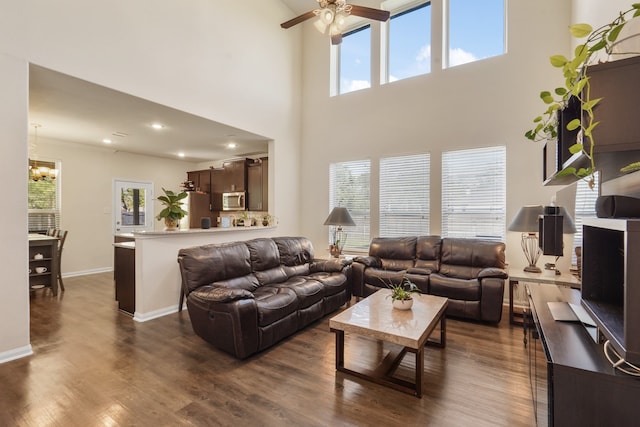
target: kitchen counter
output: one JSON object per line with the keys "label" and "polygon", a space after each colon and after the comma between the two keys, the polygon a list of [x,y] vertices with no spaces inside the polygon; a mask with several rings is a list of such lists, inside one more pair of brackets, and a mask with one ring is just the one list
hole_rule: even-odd
{"label": "kitchen counter", "polygon": [[249,227],[214,228],[206,229],[188,229],[172,231],[148,231],[128,233],[122,233],[116,237],[125,238],[133,238],[135,242],[114,242],[114,248],[135,248],[135,267],[135,301],[134,320],[142,322],[173,313],[178,311],[180,295],[181,279],[177,257],[179,249],[208,244],[241,241],[264,237],[274,237],[277,226],[253,226]]}

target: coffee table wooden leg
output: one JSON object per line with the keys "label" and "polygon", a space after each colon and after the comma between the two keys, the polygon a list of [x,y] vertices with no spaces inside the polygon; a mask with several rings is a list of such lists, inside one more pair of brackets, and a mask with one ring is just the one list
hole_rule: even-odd
{"label": "coffee table wooden leg", "polygon": [[420,348],[416,352],[416,365],[415,382],[415,386],[416,396],[421,399],[422,395],[422,389],[424,366],[424,346],[420,346]]}
{"label": "coffee table wooden leg", "polygon": [[344,368],[344,331],[338,330],[334,330],[336,337],[336,369]]}

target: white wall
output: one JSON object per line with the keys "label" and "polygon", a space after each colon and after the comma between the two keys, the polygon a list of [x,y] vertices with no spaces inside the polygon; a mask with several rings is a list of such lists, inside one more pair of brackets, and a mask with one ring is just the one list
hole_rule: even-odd
{"label": "white wall", "polygon": [[2,142],[2,174],[6,197],[12,201],[12,209],[6,209],[2,221],[11,225],[4,235],[0,256],[7,261],[3,273],[5,281],[0,289],[0,361],[6,359],[18,349],[28,348],[27,235],[27,211],[26,207],[28,64],[32,63],[79,78],[268,137],[273,139],[273,190],[270,196],[280,223],[278,233],[298,234],[300,125],[300,42],[298,29],[284,31],[278,26],[292,15],[279,0],[195,0],[188,2],[169,0],[115,0],[107,2],[23,0],[19,2],[3,2],[0,18],[0,74],[3,88],[0,103]]}
{"label": "white wall", "polygon": [[[567,26],[570,16],[570,3],[553,0],[543,0],[534,2],[508,1],[508,54],[445,70],[437,63],[429,74],[336,97],[329,98],[328,73],[329,67],[328,40],[316,32],[312,26],[305,27],[304,75],[302,179],[303,187],[301,220],[303,233],[322,246],[327,246],[327,230],[322,224],[328,213],[328,171],[330,162],[371,158],[373,166],[380,157],[427,151],[431,153],[431,234],[439,234],[441,227],[440,158],[442,151],[504,144],[507,148],[507,225],[521,206],[528,204],[548,204],[556,189],[542,186],[542,145],[525,140],[523,135],[532,125],[532,120],[544,107],[538,96],[541,90],[550,88],[562,78],[549,64],[548,57],[555,53],[568,53],[570,42]],[[520,234],[507,232],[508,259],[512,268],[521,268],[526,264],[519,243]],[[434,42],[431,47],[434,58],[441,58],[439,44]],[[378,66],[374,64],[372,74],[374,81],[379,74]],[[441,8],[441,0],[432,1],[434,11]]]}
{"label": "white wall", "polygon": [[[95,147],[44,138],[38,138],[38,153],[41,159],[61,161],[61,167],[62,209],[61,228],[69,231],[64,248],[62,262],[62,275],[74,275],[111,269],[113,265],[113,208],[113,179],[150,182],[154,184],[155,197],[161,194],[161,188],[179,191],[179,183],[185,180],[187,171],[194,169],[195,164],[183,161],[127,153],[111,149]],[[161,231],[164,227],[164,223],[153,218],[154,228]],[[155,199],[154,207],[156,215],[162,209],[161,204]]]}

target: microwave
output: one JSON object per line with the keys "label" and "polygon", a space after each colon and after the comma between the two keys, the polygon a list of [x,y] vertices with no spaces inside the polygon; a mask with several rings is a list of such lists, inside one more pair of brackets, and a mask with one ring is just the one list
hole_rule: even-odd
{"label": "microwave", "polygon": [[222,193],[222,203],[223,211],[234,211],[245,210],[246,206],[246,197],[245,192],[229,192],[227,193]]}

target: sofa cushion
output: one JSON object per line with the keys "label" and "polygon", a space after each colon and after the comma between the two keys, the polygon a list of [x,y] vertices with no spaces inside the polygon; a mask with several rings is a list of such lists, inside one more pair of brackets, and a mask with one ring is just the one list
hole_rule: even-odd
{"label": "sofa cushion", "polygon": [[316,273],[311,273],[308,277],[321,283],[324,287],[324,295],[327,296],[336,294],[343,291],[347,288],[348,282],[347,275],[339,273],[323,272],[314,272]]}
{"label": "sofa cushion", "polygon": [[406,270],[396,271],[373,268],[367,268],[364,272],[364,282],[371,285],[383,288],[402,283],[403,280],[406,274]]}
{"label": "sofa cushion", "polygon": [[416,247],[416,255],[415,266],[416,268],[427,269],[433,271],[438,271],[440,266],[441,240],[440,236],[422,236],[417,238]]}
{"label": "sofa cushion", "polygon": [[248,299],[253,298],[253,294],[246,290],[242,289],[224,288],[206,285],[194,290],[190,295],[190,297],[195,299],[202,303],[221,302],[221,303],[234,301],[240,299]]}
{"label": "sofa cushion", "polygon": [[272,239],[264,238],[258,238],[246,242],[250,255],[251,266],[253,271],[262,271],[272,269],[280,266],[280,259],[276,244]]}
{"label": "sofa cushion", "polygon": [[213,244],[183,249],[179,251],[178,255],[181,260],[181,266],[183,277],[183,285],[187,294],[198,287],[230,278],[245,276],[251,274],[251,268],[249,252],[247,246],[242,242],[234,242],[223,244]]}
{"label": "sofa cushion", "polygon": [[416,237],[409,237],[387,238],[378,237],[373,239],[370,245],[369,255],[380,259],[381,267],[388,270],[405,270],[414,266],[414,262],[416,247]]}
{"label": "sofa cushion", "polygon": [[481,294],[481,287],[479,281],[476,279],[462,279],[447,277],[435,273],[430,276],[429,285],[431,294],[446,297],[457,300],[476,301],[480,300]]}
{"label": "sofa cushion", "polygon": [[293,277],[282,283],[272,285],[270,286],[277,287],[289,288],[294,291],[298,298],[298,309],[309,307],[321,300],[324,296],[324,287],[321,282],[303,277]]}
{"label": "sofa cushion", "polygon": [[469,279],[476,278],[480,271],[488,267],[505,268],[505,244],[501,242],[497,242],[474,239],[446,238],[442,240],[442,251],[441,264],[439,272],[446,276],[464,279]]}
{"label": "sofa cushion", "polygon": [[261,271],[257,271],[254,273],[260,285],[261,286],[283,282],[287,280],[288,276],[284,270],[282,266],[280,266],[267,270]]}
{"label": "sofa cushion", "polygon": [[300,265],[312,262],[314,257],[313,247],[309,239],[302,237],[277,237],[272,239],[277,246],[279,253],[281,263],[286,266],[291,266]]}
{"label": "sofa cushion", "polygon": [[291,288],[268,285],[259,288],[253,293],[256,304],[258,313],[258,322],[259,326],[264,326],[269,325],[295,312],[298,308],[298,296]]}

